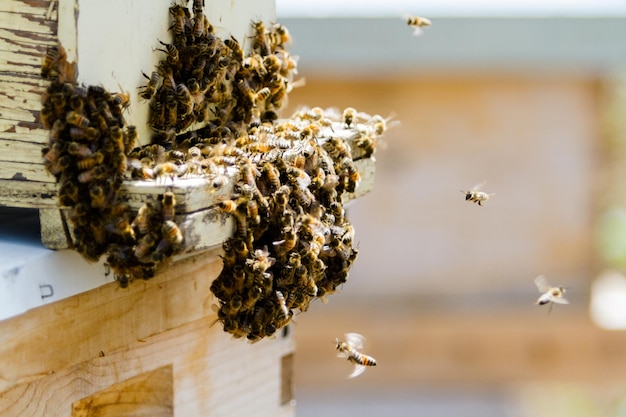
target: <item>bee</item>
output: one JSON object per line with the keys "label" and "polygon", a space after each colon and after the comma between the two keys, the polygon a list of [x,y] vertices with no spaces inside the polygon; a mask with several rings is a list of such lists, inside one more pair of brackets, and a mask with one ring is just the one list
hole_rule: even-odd
{"label": "bee", "polygon": [[344,109],[342,116],[343,123],[344,123],[346,127],[350,128],[352,125],[356,123],[357,115],[357,110],[351,107],[347,107],[349,108]]}
{"label": "bee", "polygon": [[162,228],[162,232],[165,238],[172,244],[176,246],[183,242],[184,237],[180,229],[176,224],[176,223],[171,220],[166,220],[163,224]]}
{"label": "bee", "polygon": [[544,276],[539,276],[535,279],[535,283],[538,289],[542,294],[538,299],[535,304],[540,305],[550,304],[548,314],[550,314],[552,307],[554,303],[563,304],[569,304],[568,300],[563,297],[564,292],[565,294],[566,288],[564,287],[552,287]]}
{"label": "bee", "polygon": [[358,148],[362,149],[364,153],[362,158],[367,158],[371,157],[374,153],[376,148],[376,140],[372,136],[365,134],[367,135],[362,135],[357,139],[355,143]]}
{"label": "bee", "polygon": [[176,94],[178,101],[178,114],[181,118],[192,113],[194,105],[194,101],[190,91],[187,86],[181,83],[176,86]]}
{"label": "bee", "polygon": [[465,194],[465,200],[477,203],[480,206],[482,206],[482,202],[486,202],[492,196],[496,194],[494,193],[488,194],[478,190],[487,182],[483,182],[478,184],[471,189],[467,191],[460,190]]}
{"label": "bee", "polygon": [[[96,128],[90,127],[84,128],[73,126],[69,130],[69,136],[74,140],[86,140],[91,141],[96,140],[100,136],[100,132]],[[59,121],[61,120],[56,120]]]}
{"label": "bee", "polygon": [[46,54],[42,60],[41,73],[42,78],[46,78],[47,79],[50,75],[54,76],[58,75],[58,70],[59,69],[55,68],[58,62],[66,57],[64,50],[60,47],[52,46],[47,49]]}
{"label": "bee", "polygon": [[138,135],[137,131],[136,126],[130,124],[127,128],[126,135],[124,135],[124,153],[127,154],[134,148],[138,139]]}
{"label": "bee", "polygon": [[283,239],[278,241],[274,241],[272,244],[276,247],[277,254],[286,254],[290,251],[296,246],[297,242],[297,234],[293,227],[288,226],[283,228]]}
{"label": "bee", "polygon": [[101,186],[93,184],[89,188],[89,192],[91,199],[91,207],[96,208],[101,208],[105,206],[106,200],[106,195],[104,190]]}
{"label": "bee", "polygon": [[277,73],[280,69],[282,65],[280,59],[276,55],[272,54],[263,57],[263,66],[268,73]]}
{"label": "bee", "polygon": [[259,20],[252,23],[254,31],[253,42],[252,48],[256,51],[262,56],[266,56],[269,55],[269,44],[266,35],[267,31],[263,22]]}
{"label": "bee", "polygon": [[156,178],[157,182],[161,181],[165,182],[165,179],[169,177],[173,184],[175,176],[180,176],[183,172],[179,166],[171,162],[165,162],[158,164],[154,167],[154,174]]}
{"label": "bee", "polygon": [[254,104],[265,101],[271,95],[271,91],[268,87],[264,87],[255,93],[254,98]]}
{"label": "bee", "polygon": [[174,206],[176,205],[176,201],[174,193],[168,191],[163,194],[162,203],[162,215],[164,220],[173,220],[175,212],[174,211]]}
{"label": "bee", "polygon": [[135,234],[133,230],[128,222],[125,218],[121,217],[116,220],[113,230],[109,229],[114,232],[121,235],[124,239],[131,240],[135,240]]}
{"label": "bee", "polygon": [[150,250],[156,243],[154,236],[150,233],[149,233],[139,240],[139,241],[135,247],[134,254],[136,258],[141,259],[147,256]]}
{"label": "bee", "polygon": [[76,165],[79,170],[87,170],[92,168],[102,163],[104,159],[104,155],[100,152],[96,152],[93,156],[77,161],[76,160]]}
{"label": "bee", "polygon": [[127,109],[130,104],[130,93],[126,92],[120,92],[122,93],[117,93],[113,94],[111,99],[113,104],[116,106],[118,106],[122,109]]}
{"label": "bee", "polygon": [[344,158],[352,159],[351,152],[350,148],[344,140],[334,136],[332,136],[323,144],[323,148],[327,151],[329,155],[335,159],[346,159]]}
{"label": "bee", "polygon": [[74,111],[69,111],[66,115],[66,120],[68,123],[79,127],[86,128],[90,125],[90,120],[85,117]]}
{"label": "bee", "polygon": [[277,311],[276,318],[278,322],[279,322],[281,326],[285,324],[290,320],[291,312],[287,306],[285,298],[281,291],[275,291],[276,299],[277,297],[279,309]]}
{"label": "bee", "polygon": [[154,70],[149,78],[143,71],[142,74],[147,80],[148,78],[148,82],[145,86],[139,87],[144,91],[141,91],[140,95],[144,100],[149,100],[153,97],[157,90],[160,84],[163,79],[163,77],[160,72]]}
{"label": "bee", "polygon": [[272,47],[273,48],[279,47],[285,44],[288,44],[292,42],[292,38],[289,32],[285,26],[278,23],[274,23],[271,30],[268,36],[269,40]]}
{"label": "bee", "polygon": [[345,333],[346,341],[344,342],[336,338],[336,348],[338,351],[338,357],[346,358],[347,360],[355,365],[353,372],[347,378],[352,378],[358,376],[365,370],[367,366],[376,366],[377,362],[373,357],[360,353],[363,347],[364,339],[362,335],[355,333]]}
{"label": "bee", "polygon": [[173,65],[177,64],[179,59],[179,52],[177,48],[172,44],[168,44],[161,41],[158,42],[166,48],[164,49],[155,49],[164,52],[167,54],[167,62]]}
{"label": "bee", "polygon": [[226,45],[232,52],[234,59],[238,62],[243,62],[244,58],[244,52],[239,43],[231,34],[231,38],[224,40],[224,45]]}
{"label": "bee", "polygon": [[107,170],[103,165],[99,165],[92,168],[88,170],[83,171],[79,174],[77,178],[80,183],[88,183],[95,179],[105,179],[107,175]]}
{"label": "bee", "polygon": [[429,19],[417,16],[405,15],[404,18],[408,26],[412,27],[414,29],[413,34],[415,36],[420,36],[423,32],[422,28],[425,27],[431,26],[431,22]]}
{"label": "bee", "polygon": [[146,201],[140,208],[131,225],[132,227],[137,229],[141,234],[146,234],[149,230],[149,219],[152,213],[153,207],[152,203]]}

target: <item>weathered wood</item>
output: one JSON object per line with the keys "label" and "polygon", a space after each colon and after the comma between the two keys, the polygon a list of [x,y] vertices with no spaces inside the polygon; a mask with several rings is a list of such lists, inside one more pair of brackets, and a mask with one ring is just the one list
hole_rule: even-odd
{"label": "weathered wood", "polygon": [[107,389],[113,385],[162,367],[172,366],[175,415],[284,416],[293,415],[294,406],[291,400],[281,405],[281,388],[285,383],[282,378],[293,378],[288,368],[281,373],[282,358],[293,353],[294,345],[292,331],[251,345],[242,340],[232,340],[215,321],[210,285],[221,269],[221,260],[216,251],[206,255],[193,257],[175,264],[151,280],[122,289],[114,283],[39,308],[0,323],[0,416],[67,416],[72,404]]}
{"label": "weathered wood", "polygon": [[46,172],[44,169],[43,164],[30,163],[7,161],[3,161],[0,157],[0,179],[4,180],[25,181],[48,182],[54,182],[54,177]]}
{"label": "weathered wood", "polygon": [[41,236],[42,242],[48,249],[65,249],[69,247],[70,238],[69,233],[65,219],[64,220],[62,210],[58,209],[41,209],[39,212]]}
{"label": "weathered wood", "polygon": [[53,182],[40,182],[22,181],[0,180],[0,206],[32,208],[51,208],[58,207],[57,198],[57,185]]}

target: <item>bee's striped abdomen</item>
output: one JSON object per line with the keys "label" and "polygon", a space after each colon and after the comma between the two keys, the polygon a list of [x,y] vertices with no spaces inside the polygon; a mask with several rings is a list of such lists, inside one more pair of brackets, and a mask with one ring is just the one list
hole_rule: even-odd
{"label": "bee's striped abdomen", "polygon": [[356,364],[366,366],[376,366],[377,364],[376,360],[372,357],[364,354],[362,354],[356,351],[352,350],[349,357],[348,356],[348,360]]}

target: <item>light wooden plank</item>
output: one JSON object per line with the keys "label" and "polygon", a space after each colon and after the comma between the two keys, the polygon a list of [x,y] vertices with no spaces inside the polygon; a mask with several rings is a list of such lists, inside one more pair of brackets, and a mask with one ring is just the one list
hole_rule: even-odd
{"label": "light wooden plank", "polygon": [[[59,368],[47,375],[13,387],[0,394],[0,413],[7,417],[28,416],[67,417],[72,402],[94,394],[122,381],[164,367],[171,367],[173,372],[174,402],[174,416],[250,416],[287,417],[295,414],[295,404],[291,402],[281,405],[278,387],[283,383],[279,365],[283,357],[293,354],[295,346],[292,331],[286,339],[281,336],[251,345],[242,340],[233,340],[216,325],[211,327],[214,317],[206,317],[138,341],[134,341],[119,349],[91,352],[91,358],[66,368]],[[133,323],[138,320],[129,315],[127,323]],[[155,312],[160,308],[157,304],[152,303]],[[128,324],[117,321],[122,328]],[[68,333],[74,334],[70,325]]]}
{"label": "light wooden plank", "polygon": [[72,404],[72,417],[110,417],[131,416],[174,417],[174,407],[173,400],[174,394],[172,365],[162,367],[152,371],[142,373],[136,376],[108,387]]}
{"label": "light wooden plank", "polygon": [[[138,341],[205,317],[214,317],[212,296],[209,288],[212,280],[222,270],[222,263],[217,251],[181,261],[150,280],[136,283],[125,289],[120,288],[117,283],[111,283],[90,291],[27,312],[14,318],[0,322],[0,392],[20,383],[45,375],[52,371],[65,368],[92,358],[100,351],[108,352],[128,346]],[[72,323],[71,329],[67,327],[67,323]]]}

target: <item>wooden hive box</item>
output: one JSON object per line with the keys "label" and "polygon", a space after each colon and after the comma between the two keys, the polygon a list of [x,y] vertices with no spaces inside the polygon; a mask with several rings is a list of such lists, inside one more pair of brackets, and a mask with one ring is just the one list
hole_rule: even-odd
{"label": "wooden hive box", "polygon": [[[216,192],[205,178],[178,178],[169,182],[125,180],[119,195],[136,212],[148,198],[156,201],[168,190],[176,195],[176,223],[183,225],[185,245],[167,268],[160,269],[154,278],[121,289],[111,276],[105,276],[102,263],[88,264],[72,250],[42,251],[24,261],[0,266],[0,272],[6,278],[0,300],[32,300],[0,314],[0,416],[100,416],[249,415],[286,416],[295,414],[291,376],[294,342],[290,325],[276,333],[276,337],[253,344],[231,340],[216,321],[211,284],[223,268],[221,244],[234,234],[235,221],[216,206],[234,192],[234,177]],[[156,40],[168,40],[170,0],[151,0],[96,2],[84,0],[6,1],[0,7],[0,149],[0,206],[39,209],[42,242],[49,248],[62,249],[72,245],[72,231],[67,222],[67,209],[58,207],[58,188],[54,178],[46,173],[42,161],[42,149],[48,141],[48,131],[43,129],[39,119],[41,97],[48,85],[40,76],[41,59],[48,47],[62,43],[70,61],[76,61],[79,83],[132,92],[145,82],[141,73],[151,71],[160,58],[154,51]],[[273,0],[208,3],[204,11],[222,33],[245,39],[252,20],[274,20]],[[353,156],[361,178],[355,190],[342,196],[344,202],[368,192],[373,187],[374,158],[355,146]],[[148,107],[132,94],[127,120],[138,127],[140,142],[149,142]],[[354,139],[354,128],[337,121],[315,139],[322,144],[330,134]],[[74,286],[76,275],[80,275],[88,285]]]}

